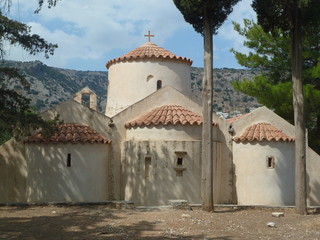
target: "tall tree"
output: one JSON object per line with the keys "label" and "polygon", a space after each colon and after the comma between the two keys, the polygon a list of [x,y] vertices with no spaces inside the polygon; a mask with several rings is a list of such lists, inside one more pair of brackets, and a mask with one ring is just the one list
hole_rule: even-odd
{"label": "tall tree", "polygon": [[318,12],[320,9],[320,0],[253,0],[252,6],[257,13],[258,23],[263,27],[265,31],[271,31],[276,28],[282,29],[284,31],[289,31],[291,35],[291,55],[293,90],[293,103],[294,113],[295,135],[295,195],[296,212],[300,214],[306,214],[306,159],[306,133],[305,128],[304,105],[302,74],[302,34],[307,32],[309,26],[319,23],[320,18]]}
{"label": "tall tree", "polygon": [[213,34],[217,33],[218,29],[226,19],[228,15],[232,12],[233,6],[240,0],[174,0],[175,5],[183,15],[185,20],[192,25],[195,31],[203,35],[204,39],[204,76],[202,85],[203,111],[202,142],[202,175],[201,182],[202,204],[202,209],[206,211],[214,211],[213,200],[214,195],[213,191],[214,187],[213,182],[214,181],[213,174],[213,170],[214,166],[213,159],[212,128],[212,106],[213,102],[212,98],[213,94]]}
{"label": "tall tree", "polygon": [[[31,129],[41,127],[47,129],[52,129],[57,121],[44,121],[34,109],[30,105],[30,100],[20,95],[15,91],[7,87],[12,79],[19,80],[23,87],[28,87],[28,82],[18,70],[14,68],[7,67],[4,61],[6,53],[4,48],[4,44],[19,45],[26,51],[33,55],[39,53],[43,53],[47,58],[54,53],[54,49],[57,48],[57,45],[49,43],[38,35],[31,33],[31,28],[25,24],[11,19],[8,16],[11,5],[11,0],[0,0],[0,58],[1,62],[0,67],[0,144],[12,136],[19,136],[24,135]],[[48,7],[52,7],[56,4],[57,0],[48,0]],[[44,3],[44,0],[39,0],[39,5],[35,12],[39,12]]]}
{"label": "tall tree", "polygon": [[[234,27],[237,32],[245,38],[244,45],[250,49],[249,53],[245,54],[232,49],[238,63],[245,67],[256,70],[259,74],[252,80],[245,80],[233,82],[233,86],[238,90],[256,98],[258,102],[274,110],[279,115],[294,124],[292,98],[291,57],[290,48],[291,44],[289,32],[285,32],[280,29],[275,29],[271,32],[265,32],[260,25],[251,20],[244,19],[244,24],[242,28],[240,24],[234,23]],[[313,34],[309,34],[304,37],[302,54],[303,58],[303,69],[302,74],[304,83],[305,113],[309,144],[316,152],[320,153],[320,143],[319,139],[320,131],[320,74],[319,70],[320,62],[320,24],[313,28]]]}

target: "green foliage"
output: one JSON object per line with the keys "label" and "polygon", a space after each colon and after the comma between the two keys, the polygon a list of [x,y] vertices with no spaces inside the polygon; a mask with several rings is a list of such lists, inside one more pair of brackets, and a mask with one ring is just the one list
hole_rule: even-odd
{"label": "green foliage", "polygon": [[283,82],[290,80],[291,76],[291,72],[290,57],[289,53],[290,51],[290,40],[287,34],[279,29],[275,29],[273,33],[265,32],[261,26],[251,20],[244,19],[244,26],[242,29],[238,23],[234,23],[234,29],[241,35],[245,37],[244,45],[253,51],[246,54],[244,54],[231,49],[239,64],[248,68],[263,71],[270,81]]}
{"label": "green foliage", "polygon": [[[35,34],[31,34],[31,28],[25,24],[8,18],[0,13],[0,35],[1,37],[0,42],[2,47],[4,40],[13,45],[19,45],[25,50],[31,54],[34,55],[41,52],[44,52],[46,58],[53,54],[55,47],[56,49],[58,45],[49,43],[39,36]],[[4,53],[1,48],[2,58]]]}
{"label": "green foliage", "polygon": [[[230,50],[235,56],[239,64],[253,70],[258,70],[263,71],[263,75],[272,83],[291,81],[291,42],[289,34],[283,31],[278,28],[273,30],[273,32],[265,32],[261,26],[251,20],[244,19],[244,26],[242,29],[239,23],[234,23],[234,29],[241,35],[245,37],[244,46],[245,46],[252,50],[248,54],[244,54],[233,49]],[[320,26],[318,26],[313,28],[313,34],[306,36],[303,41],[303,78],[305,83],[309,83],[314,85],[320,90],[320,30]]]}
{"label": "green foliage", "polygon": [[[280,30],[279,28],[274,28],[272,32],[265,32],[261,26],[249,20],[244,20],[244,26],[242,29],[239,24],[234,23],[235,30],[240,34],[246,38],[244,45],[248,47],[251,51],[245,54],[232,50],[240,65],[256,70],[260,70],[261,74],[256,76],[253,81],[246,80],[235,82],[232,85],[238,90],[257,99],[259,103],[264,105],[272,109],[278,114],[293,124],[293,116],[292,93],[293,95],[291,76],[291,55],[290,48],[291,41],[288,33]],[[306,125],[309,131],[309,136],[310,146],[317,151],[320,152],[320,143],[317,139],[319,138],[320,130],[320,55],[320,26],[314,27],[314,34],[306,36],[303,40],[303,76],[305,84],[303,88],[305,101]]]}
{"label": "green foliage", "polygon": [[204,18],[205,10],[209,11],[208,12],[208,16],[212,30],[213,34],[216,34],[218,29],[223,23],[231,12],[233,7],[239,0],[195,0],[197,1],[191,0],[173,0],[176,6],[184,16],[185,21],[191,24],[195,30],[195,31],[204,35]]}
{"label": "green foliage", "polygon": [[43,120],[40,116],[30,105],[30,100],[18,94],[14,91],[4,89],[0,89],[0,96],[1,94],[0,103],[0,133],[1,131],[0,138],[1,143],[7,140],[13,136],[17,138],[23,137],[28,135],[31,132],[29,131],[41,128],[45,134],[50,134],[54,129],[56,125],[61,123],[58,117],[53,120],[47,121]]}
{"label": "green foliage", "polygon": [[294,18],[294,12],[299,8],[301,20],[304,26],[304,30],[307,31],[308,27],[319,23],[319,19],[320,1],[318,0],[261,0],[253,0],[252,6],[257,14],[258,22],[267,32],[271,31],[275,28],[279,28],[285,31],[290,31],[293,26],[292,22]]}
{"label": "green foliage", "polygon": [[279,82],[276,84],[270,83],[266,77],[262,75],[254,77],[254,81],[246,80],[239,82],[233,82],[232,84],[236,90],[240,91],[248,95],[256,98],[259,103],[268,107],[275,110],[275,112],[286,119],[292,123],[293,121],[292,96],[292,82]]}
{"label": "green foliage", "polygon": [[[44,133],[51,132],[59,120],[55,119],[51,121],[46,121],[41,118],[39,114],[30,107],[30,100],[20,95],[15,91],[8,88],[9,85],[12,80],[18,80],[22,88],[28,88],[29,84],[23,75],[15,68],[5,66],[4,61],[1,62],[0,69],[0,144],[7,140],[13,136],[17,137],[26,136],[33,129],[43,128]],[[18,45],[28,52],[30,54],[34,55],[40,53],[44,53],[45,57],[47,58],[54,53],[54,50],[58,45],[49,43],[38,35],[34,34],[31,34],[31,28],[25,24],[8,18],[3,12],[7,13],[10,9],[11,4],[11,0],[0,0],[2,8],[0,11],[0,55],[1,60],[4,60],[5,54],[3,47],[5,42],[14,45]],[[56,0],[48,0],[48,6],[50,7],[56,4]],[[44,4],[44,0],[39,0],[39,8],[36,10],[39,11]]]}

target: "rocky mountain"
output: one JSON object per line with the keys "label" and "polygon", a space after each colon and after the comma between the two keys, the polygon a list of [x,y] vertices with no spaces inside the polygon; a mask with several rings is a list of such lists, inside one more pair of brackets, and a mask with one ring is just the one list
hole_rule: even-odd
{"label": "rocky mountain", "polygon": [[[223,69],[214,69],[214,78],[213,101],[213,110],[224,118],[228,118],[240,115],[251,111],[256,108],[261,106],[256,100],[256,99],[240,92],[235,90],[231,83],[231,82],[236,81],[240,81],[244,79],[251,80],[259,73],[251,70],[237,69],[221,68]],[[203,68],[191,68],[191,81],[194,101],[201,103],[202,78],[203,78]]]}
{"label": "rocky mountain", "polygon": [[[107,71],[80,71],[57,68],[48,66],[39,61],[27,62],[5,61],[5,65],[18,68],[20,72],[24,74],[31,86],[25,90],[17,80],[11,81],[10,88],[14,89],[18,92],[31,99],[33,104],[38,110],[42,111],[69,99],[73,98],[74,94],[86,86],[93,90],[98,96],[98,107],[99,111],[103,112],[106,104],[108,79]],[[239,92],[235,91],[230,83],[233,81],[241,81],[243,78],[248,79],[252,79],[256,73],[248,70],[228,69],[214,69],[214,102],[213,106],[215,111],[226,117],[231,117],[243,113],[248,112],[254,108],[260,106],[255,99]],[[203,74],[203,68],[191,68],[191,82],[194,100],[201,104],[201,85]]]}
{"label": "rocky mountain", "polygon": [[104,107],[106,102],[107,82],[107,71],[80,71],[57,68],[48,66],[39,61],[27,62],[6,61],[5,64],[8,66],[16,67],[25,77],[30,84],[30,89],[23,89],[18,81],[11,81],[10,88],[15,90],[25,96],[31,99],[34,106],[41,111],[48,109],[62,102],[73,98],[74,94],[87,86],[94,91],[95,91],[98,96],[99,110],[102,111],[104,104]]}

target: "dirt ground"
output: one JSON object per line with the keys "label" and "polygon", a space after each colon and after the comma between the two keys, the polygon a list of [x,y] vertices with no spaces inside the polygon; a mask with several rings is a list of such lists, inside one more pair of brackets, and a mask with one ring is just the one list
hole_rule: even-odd
{"label": "dirt ground", "polygon": [[[103,205],[94,206],[43,206],[21,207],[6,206],[0,207],[0,239],[17,239],[30,240],[39,239],[43,240],[76,239],[179,239],[221,239],[225,240],[238,239],[320,239],[320,215],[315,213],[304,216],[296,215],[293,209],[245,209],[219,208],[213,213],[204,212],[199,209],[187,210],[174,210],[170,209],[160,210],[122,210],[110,209]],[[284,212],[285,216],[280,218],[272,217],[271,212],[280,211]],[[276,227],[267,227],[268,222],[274,222]]]}

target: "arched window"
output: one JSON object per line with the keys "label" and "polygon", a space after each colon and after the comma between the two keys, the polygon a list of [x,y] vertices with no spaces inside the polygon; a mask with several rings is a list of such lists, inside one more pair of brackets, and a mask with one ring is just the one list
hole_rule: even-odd
{"label": "arched window", "polygon": [[154,76],[152,75],[148,75],[147,79],[146,80],[147,82],[151,80]]}
{"label": "arched window", "polygon": [[159,80],[157,82],[157,89],[158,91],[161,87],[162,89],[162,82],[163,81]]}

